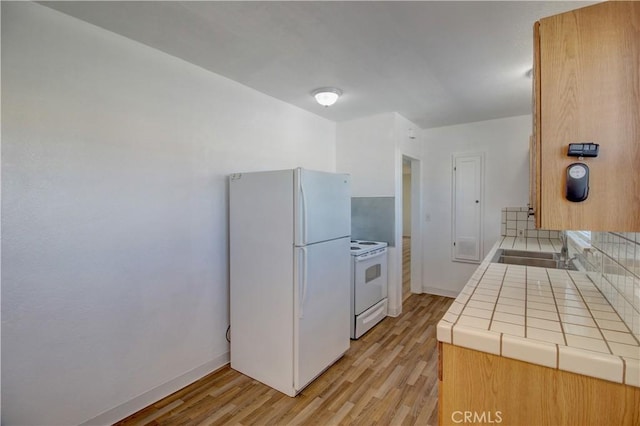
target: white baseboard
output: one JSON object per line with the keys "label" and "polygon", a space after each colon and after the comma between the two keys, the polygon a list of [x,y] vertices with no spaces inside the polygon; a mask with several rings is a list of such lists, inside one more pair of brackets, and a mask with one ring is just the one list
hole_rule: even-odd
{"label": "white baseboard", "polygon": [[401,307],[389,307],[388,310],[387,315],[391,317],[398,317],[402,312],[402,311]]}
{"label": "white baseboard", "polygon": [[456,298],[460,292],[456,291],[449,290],[433,287],[424,287],[423,289],[423,293],[453,298]]}
{"label": "white baseboard", "polygon": [[214,359],[190,371],[140,395],[91,419],[81,424],[81,426],[98,425],[111,425],[179,390],[229,363],[230,357],[229,351]]}

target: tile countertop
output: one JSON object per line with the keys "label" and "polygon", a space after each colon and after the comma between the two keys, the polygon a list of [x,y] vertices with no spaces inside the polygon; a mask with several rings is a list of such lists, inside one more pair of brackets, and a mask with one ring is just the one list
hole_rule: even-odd
{"label": "tile countertop", "polygon": [[498,248],[508,248],[531,251],[560,252],[560,240],[548,239],[502,237],[494,246],[483,262],[474,273],[437,326],[437,339],[442,342],[518,360],[633,386],[640,387],[640,343],[602,294],[584,272],[496,263],[490,262]]}

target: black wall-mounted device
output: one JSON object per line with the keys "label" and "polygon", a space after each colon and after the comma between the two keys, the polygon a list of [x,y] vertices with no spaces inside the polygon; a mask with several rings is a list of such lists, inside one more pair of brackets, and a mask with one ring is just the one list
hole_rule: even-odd
{"label": "black wall-mounted device", "polygon": [[568,156],[577,157],[597,157],[599,152],[599,144],[591,143],[570,143],[567,154]]}
{"label": "black wall-mounted device", "polygon": [[583,163],[572,163],[567,167],[566,180],[566,199],[573,202],[581,202],[587,199],[589,190],[589,169],[587,165]]}

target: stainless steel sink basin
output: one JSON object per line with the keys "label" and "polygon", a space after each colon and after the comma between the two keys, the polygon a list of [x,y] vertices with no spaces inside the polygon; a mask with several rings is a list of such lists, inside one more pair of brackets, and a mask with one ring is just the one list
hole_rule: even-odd
{"label": "stainless steel sink basin", "polygon": [[493,263],[500,263],[538,267],[559,269],[578,270],[572,261],[566,265],[560,260],[560,256],[556,253],[540,252],[533,252],[517,250],[503,249],[498,249],[495,254],[492,260]]}
{"label": "stainless steel sink basin", "polygon": [[500,249],[503,256],[516,257],[536,258],[543,259],[547,259],[556,260],[559,258],[559,254],[555,253],[542,252],[524,251],[520,250],[504,249]]}

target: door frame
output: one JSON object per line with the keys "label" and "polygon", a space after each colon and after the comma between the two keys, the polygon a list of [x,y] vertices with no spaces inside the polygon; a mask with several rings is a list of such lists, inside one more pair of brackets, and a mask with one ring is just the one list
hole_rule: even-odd
{"label": "door frame", "polygon": [[[411,293],[420,294],[423,292],[422,283],[422,225],[421,217],[422,205],[422,164],[421,160],[406,154],[402,154],[401,160],[408,160],[410,164],[411,186],[411,237],[410,254],[412,260],[410,264],[410,283]],[[402,285],[400,285],[400,293],[402,293]],[[404,208],[403,201],[400,208]],[[400,294],[400,301],[402,298],[402,294]],[[403,194],[402,190],[399,194]]]}
{"label": "door frame", "polygon": [[[455,262],[470,263],[480,264],[484,256],[484,199],[485,187],[484,183],[485,175],[485,152],[462,152],[452,154],[451,173],[452,178],[451,183],[451,248],[451,260]],[[479,201],[480,207],[479,211],[478,248],[479,252],[477,260],[465,259],[456,257],[456,247],[455,247],[456,233],[456,160],[461,158],[477,158],[480,162],[480,171],[479,182],[480,188]]]}

